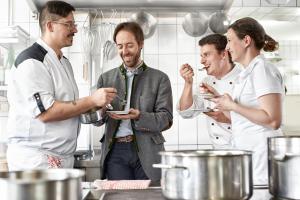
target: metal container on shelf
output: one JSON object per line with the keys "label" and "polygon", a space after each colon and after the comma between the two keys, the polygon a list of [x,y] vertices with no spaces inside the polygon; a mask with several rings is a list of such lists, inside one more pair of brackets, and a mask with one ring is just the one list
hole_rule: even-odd
{"label": "metal container on shelf", "polygon": [[81,179],[85,173],[83,171],[76,169],[48,169],[46,170],[34,170],[26,171],[4,172],[0,172],[0,192],[2,200],[82,200],[81,185]]}
{"label": "metal container on shelf", "polygon": [[300,182],[300,136],[283,136],[277,137],[268,138],[268,158],[269,180],[269,189],[270,193],[276,197],[292,199],[300,199],[300,192],[299,188]]}
{"label": "metal container on shelf", "polygon": [[160,152],[162,159],[162,163],[152,165],[155,167],[162,168],[162,176],[161,183],[163,195],[168,199],[202,200],[203,199],[209,200],[218,199],[220,200],[225,199],[237,200],[248,199],[252,196],[253,187],[252,178],[252,152],[235,150],[199,150],[197,151],[170,151]]}

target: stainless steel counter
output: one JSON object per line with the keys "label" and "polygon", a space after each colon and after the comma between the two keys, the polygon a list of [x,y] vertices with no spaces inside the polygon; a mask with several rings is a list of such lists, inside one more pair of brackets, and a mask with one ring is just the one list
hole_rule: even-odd
{"label": "stainless steel counter", "polygon": [[[152,199],[159,200],[165,200],[165,199],[162,194],[161,188],[157,187],[150,187],[149,189],[141,190],[96,190],[96,189],[92,187],[92,183],[85,183],[86,187],[86,188],[90,187],[90,189],[83,189],[83,192],[85,195],[83,199],[86,200],[121,200],[119,199],[126,200],[154,200]],[[250,200],[276,200],[276,198],[273,198],[269,193],[268,188],[256,188],[253,190],[253,194]]]}
{"label": "stainless steel counter", "polygon": [[91,182],[97,179],[100,179],[100,150],[95,150],[94,153],[95,154],[91,157],[85,157],[84,159],[76,158],[74,164],[74,168],[80,169],[84,171],[85,171],[85,176],[83,177],[83,181],[90,182]]}

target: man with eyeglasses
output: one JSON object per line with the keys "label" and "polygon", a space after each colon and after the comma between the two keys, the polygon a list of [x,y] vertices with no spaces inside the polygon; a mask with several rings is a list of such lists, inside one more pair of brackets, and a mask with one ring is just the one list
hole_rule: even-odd
{"label": "man with eyeglasses", "polygon": [[12,79],[9,84],[8,97],[10,108],[8,122],[8,146],[7,155],[8,167],[10,171],[33,169],[62,168],[72,168],[74,161],[73,155],[76,149],[76,141],[80,130],[79,115],[95,107],[102,107],[110,103],[115,96],[116,92],[115,88],[103,88],[97,90],[90,96],[79,99],[78,89],[74,77],[72,67],[68,59],[63,56],[61,49],[72,45],[74,35],[77,31],[73,15],[74,7],[69,4],[62,1],[48,1],[41,11],[39,22],[42,34],[40,39],[31,46],[19,54],[11,71],[12,75]]}

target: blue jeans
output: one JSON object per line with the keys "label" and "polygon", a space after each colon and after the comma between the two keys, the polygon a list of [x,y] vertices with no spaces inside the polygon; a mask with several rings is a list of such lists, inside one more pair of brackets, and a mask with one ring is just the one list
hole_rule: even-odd
{"label": "blue jeans", "polygon": [[106,168],[105,172],[106,174],[106,178],[109,180],[144,180],[149,179],[145,173],[140,162],[136,149],[133,142],[125,143],[120,143],[116,142],[113,146],[105,161]]}

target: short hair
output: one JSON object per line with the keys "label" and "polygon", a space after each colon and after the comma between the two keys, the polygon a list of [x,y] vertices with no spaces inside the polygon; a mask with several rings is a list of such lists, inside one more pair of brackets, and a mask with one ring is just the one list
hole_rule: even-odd
{"label": "short hair", "polygon": [[236,20],[233,24],[230,25],[228,29],[232,29],[235,33],[239,39],[243,39],[246,35],[250,36],[254,42],[256,48],[259,50],[263,49],[265,51],[274,51],[278,49],[278,42],[268,35],[266,33],[263,27],[259,22],[254,19],[250,17],[247,17]]}
{"label": "short hair", "polygon": [[[214,45],[216,49],[219,53],[226,50],[227,40],[226,36],[219,34],[211,34],[204,37],[199,40],[199,46],[203,46],[208,44],[210,45]],[[229,62],[232,63],[233,63],[230,53],[228,51],[229,58]]]}
{"label": "short hair", "polygon": [[45,31],[45,27],[44,27],[48,20],[54,21],[68,16],[72,11],[75,11],[75,8],[71,5],[63,1],[58,1],[54,0],[56,1],[49,1],[41,8],[39,20],[39,25],[41,29],[41,32],[44,33]]}
{"label": "short hair", "polygon": [[211,34],[209,35],[208,35],[204,37],[199,40],[199,46],[203,46],[207,44],[209,44],[214,45],[216,49],[220,52],[225,50],[226,48],[227,43],[227,39],[224,35],[218,34]]}
{"label": "short hair", "polygon": [[119,32],[123,30],[127,31],[133,34],[138,44],[141,45],[144,41],[144,36],[143,31],[139,24],[135,22],[125,22],[118,24],[114,31],[113,38],[113,39],[116,43],[116,37]]}

